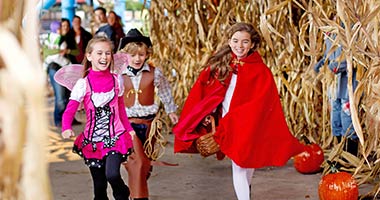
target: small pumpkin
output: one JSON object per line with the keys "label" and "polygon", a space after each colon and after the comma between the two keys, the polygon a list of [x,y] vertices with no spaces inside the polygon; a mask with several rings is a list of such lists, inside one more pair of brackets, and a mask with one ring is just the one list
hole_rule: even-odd
{"label": "small pumpkin", "polygon": [[319,172],[321,169],[321,164],[323,163],[324,159],[324,154],[322,149],[318,144],[312,143],[304,136],[302,136],[304,143],[306,143],[305,147],[305,151],[295,156],[294,155],[294,160],[293,164],[296,170],[301,173],[304,174],[311,174]]}
{"label": "small pumpkin", "polygon": [[359,191],[357,182],[351,174],[346,172],[334,172],[334,170],[332,170],[333,172],[322,177],[321,182],[320,180],[319,185],[318,192],[320,200],[356,200],[358,199]]}

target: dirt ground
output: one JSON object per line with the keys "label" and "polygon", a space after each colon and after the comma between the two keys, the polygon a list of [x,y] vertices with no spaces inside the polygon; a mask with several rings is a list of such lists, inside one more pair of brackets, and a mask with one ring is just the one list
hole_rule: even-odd
{"label": "dirt ground", "polygon": [[[179,164],[178,166],[172,167],[155,166],[152,174],[149,180],[150,200],[232,200],[236,199],[233,188],[231,174],[231,162],[228,158],[221,161],[216,160],[214,157],[202,158],[201,156],[192,154],[173,154],[173,134],[167,135],[168,142],[164,156],[160,160]],[[84,164],[81,158],[70,151],[74,140],[63,140],[60,136],[60,130],[54,127],[50,127],[49,138],[49,172],[54,200],[88,200],[93,199],[92,192],[92,183],[88,168]],[[255,171],[252,183],[252,200],[318,200],[318,184],[321,178],[322,174],[305,175],[298,173],[294,168],[291,159],[286,166],[278,168],[262,168]],[[372,185],[361,185],[359,189],[360,194],[365,194],[370,191],[373,187]],[[124,168],[121,169],[123,178],[127,182],[128,177]],[[77,134],[83,127],[82,125],[78,125],[73,127]],[[109,198],[112,199],[112,192],[109,186]]]}

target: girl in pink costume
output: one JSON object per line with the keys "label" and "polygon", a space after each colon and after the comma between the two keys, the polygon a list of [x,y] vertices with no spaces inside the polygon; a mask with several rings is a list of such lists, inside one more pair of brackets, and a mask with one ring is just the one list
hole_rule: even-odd
{"label": "girl in pink costume", "polygon": [[91,40],[87,46],[83,63],[84,67],[84,76],[76,82],[71,94],[70,100],[65,111],[63,116],[62,133],[62,138],[68,138],[74,136],[71,123],[80,104],[83,100],[87,118],[85,129],[76,139],[74,143],[73,151],[83,157],[86,165],[88,165],[92,176],[94,189],[94,199],[108,199],[107,194],[107,181],[111,186],[113,191],[113,195],[116,200],[128,199],[130,192],[128,187],[124,182],[120,173],[120,167],[122,162],[126,161],[128,156],[132,151],[132,141],[136,136],[130,124],[124,107],[123,94],[123,85],[122,80],[118,75],[111,73],[113,66],[113,61],[112,44],[110,40],[98,37]]}

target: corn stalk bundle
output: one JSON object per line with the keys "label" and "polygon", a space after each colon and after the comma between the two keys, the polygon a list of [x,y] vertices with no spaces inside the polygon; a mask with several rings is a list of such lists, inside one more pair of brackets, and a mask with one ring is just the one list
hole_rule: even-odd
{"label": "corn stalk bundle", "polygon": [[44,76],[39,58],[38,43],[37,15],[35,7],[38,1],[32,0],[25,1],[21,0],[15,1],[0,1],[0,108],[1,112],[0,121],[0,199],[51,199],[50,185],[47,173],[47,167],[46,158],[47,124],[45,102]]}
{"label": "corn stalk bundle", "polygon": [[[359,138],[361,155],[357,157],[342,151],[343,144],[337,145],[331,145],[331,133],[328,133],[330,137],[322,137],[320,141],[324,144],[333,146],[329,152],[329,160],[338,160],[348,171],[352,171],[360,183],[368,182],[378,178],[379,172],[378,155],[379,149],[378,138],[379,112],[378,97],[376,85],[378,85],[379,61],[380,50],[378,44],[379,30],[378,30],[380,11],[380,5],[378,1],[343,1],[339,0],[330,4],[316,1],[308,8],[313,7],[313,9],[308,9],[308,20],[304,23],[309,23],[308,30],[316,34],[305,34],[303,38],[315,41],[318,41],[322,32],[331,32],[336,34],[334,45],[336,48],[339,44],[343,49],[343,55],[347,62],[348,84],[350,103],[350,108],[353,126]],[[320,78],[323,86],[322,90],[325,97],[329,91],[325,87],[331,88],[335,81],[326,74],[332,74],[327,69]],[[313,52],[311,47],[312,43],[310,41],[308,46],[306,42],[304,47],[309,47],[303,52],[310,53],[310,63],[309,68],[312,68],[318,55]],[[357,79],[359,83],[357,89],[353,93],[352,78],[353,69],[357,71]],[[328,19],[330,12],[336,12],[338,20],[338,22]],[[308,77],[304,82],[308,82],[312,78]],[[328,104],[328,102],[323,101],[323,104]],[[306,7],[307,3],[302,6]]]}
{"label": "corn stalk bundle", "polygon": [[[378,177],[379,139],[380,100],[379,69],[379,2],[375,0],[355,0],[351,1],[315,0],[311,1],[301,0],[270,0],[258,1],[204,0],[164,1],[152,0],[150,11],[150,35],[154,45],[153,61],[163,68],[166,75],[173,84],[175,101],[182,106],[192,85],[205,61],[218,47],[225,40],[224,35],[228,27],[235,22],[244,21],[253,23],[258,29],[264,40],[259,50],[266,63],[271,69],[276,81],[289,127],[295,136],[305,135],[313,142],[320,144],[328,155],[328,159],[339,161],[346,169],[355,173],[355,177],[362,183],[373,180]],[[313,67],[320,58],[324,50],[323,38],[326,31],[337,34],[334,43],[335,48],[341,44],[348,64],[349,79],[352,80],[352,71],[357,69],[357,79],[359,84],[355,92],[350,93],[350,108],[354,127],[360,139],[360,156],[356,158],[343,150],[343,143],[339,145],[333,140],[330,127],[328,91],[335,82],[333,74],[325,66],[318,74],[314,72]],[[336,13],[339,21],[344,24],[344,27],[329,18],[332,13]],[[350,81],[348,87],[352,89],[352,85]]]}

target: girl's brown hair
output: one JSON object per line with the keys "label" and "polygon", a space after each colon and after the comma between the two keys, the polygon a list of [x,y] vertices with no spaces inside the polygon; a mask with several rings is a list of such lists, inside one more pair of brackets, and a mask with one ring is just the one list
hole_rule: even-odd
{"label": "girl's brown hair", "polygon": [[211,76],[217,76],[218,80],[224,81],[232,70],[230,66],[231,58],[232,58],[231,53],[231,49],[228,43],[228,40],[231,39],[233,34],[237,32],[243,31],[249,33],[251,37],[250,36],[251,41],[255,46],[247,53],[250,54],[258,48],[261,41],[261,37],[252,24],[243,22],[234,24],[230,27],[227,33],[225,41],[223,41],[227,43],[219,48],[216,53],[209,58],[207,62],[205,67],[210,66]]}
{"label": "girl's brown hair", "polygon": [[113,54],[113,50],[112,52],[113,46],[112,41],[105,37],[101,36],[96,36],[89,41],[85,51],[85,55],[83,60],[82,63],[84,67],[83,77],[86,77],[88,74],[91,67],[92,69],[92,65],[91,63],[87,58],[87,54],[88,54],[92,53],[94,44],[98,43],[103,42],[109,43],[111,52],[112,59],[109,67],[111,72],[114,71],[114,65]]}

